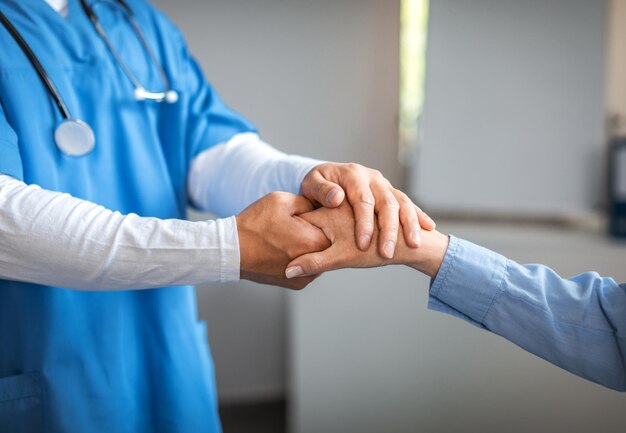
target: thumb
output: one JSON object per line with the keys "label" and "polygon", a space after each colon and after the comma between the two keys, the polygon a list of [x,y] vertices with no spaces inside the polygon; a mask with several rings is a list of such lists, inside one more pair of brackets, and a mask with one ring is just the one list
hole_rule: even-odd
{"label": "thumb", "polygon": [[338,264],[335,259],[335,255],[333,251],[333,245],[325,250],[318,252],[311,253],[303,255],[295,259],[288,264],[285,273],[286,278],[290,279],[303,276],[314,275],[318,275],[324,272],[333,270],[339,268]]}
{"label": "thumb", "polygon": [[318,171],[313,171],[305,180],[302,184],[302,194],[311,200],[316,202],[325,207],[333,208],[339,206],[343,201],[345,197],[345,193],[341,186],[324,178],[324,176]]}

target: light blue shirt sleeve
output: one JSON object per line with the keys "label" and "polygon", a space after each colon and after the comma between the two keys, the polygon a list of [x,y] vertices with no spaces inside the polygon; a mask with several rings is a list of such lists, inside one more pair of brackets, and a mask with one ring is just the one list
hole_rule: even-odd
{"label": "light blue shirt sleeve", "polygon": [[577,375],[616,390],[626,391],[626,285],[619,285],[611,278],[603,277],[591,271],[568,279],[561,277],[548,267],[534,264],[521,265],[485,248],[451,236],[449,247],[441,267],[431,286],[429,298],[429,308],[459,317],[505,338],[534,354]]}

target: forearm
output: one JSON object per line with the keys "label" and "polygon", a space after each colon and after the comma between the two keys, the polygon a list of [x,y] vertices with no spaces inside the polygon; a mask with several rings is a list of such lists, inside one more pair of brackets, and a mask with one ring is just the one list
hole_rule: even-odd
{"label": "forearm", "polygon": [[235,219],[199,222],[145,218],[133,214],[123,215],[87,201],[74,198],[69,195],[43,190],[33,185],[29,186],[8,176],[0,176],[0,278],[84,290],[126,290],[216,281],[235,280],[239,278],[239,248]]}
{"label": "forearm", "polygon": [[624,362],[626,355],[626,287],[617,285],[613,280],[590,272],[568,279],[562,278],[550,269],[540,265],[521,265],[502,256],[468,242],[453,238],[440,270],[431,287],[429,307],[466,319],[511,341],[528,351],[580,376],[614,389],[626,390],[626,369]]}
{"label": "forearm", "polygon": [[315,275],[330,270],[351,267],[372,267],[394,264],[408,265],[434,278],[430,291],[430,307],[460,317],[500,335],[528,350],[574,373],[615,389],[626,390],[626,286],[619,286],[612,279],[589,273],[567,280],[562,278],[546,267],[537,265],[519,265],[494,252],[451,236],[447,236],[436,231],[424,231],[420,248],[409,248],[399,235],[395,255],[390,259],[379,256],[376,241],[365,251],[358,249],[354,237],[354,212],[346,203],[335,209],[318,209],[299,217],[320,228],[332,243],[331,247],[318,253],[306,254],[290,262],[285,272],[288,278],[304,275]]}
{"label": "forearm", "polygon": [[282,191],[299,194],[302,180],[311,169],[322,162],[312,159],[283,153],[265,143],[254,132],[235,135],[229,142],[218,145],[203,152],[193,160],[188,181],[188,189],[192,203],[198,208],[210,211],[219,216],[226,216],[240,213],[244,208],[253,202],[271,192]]}

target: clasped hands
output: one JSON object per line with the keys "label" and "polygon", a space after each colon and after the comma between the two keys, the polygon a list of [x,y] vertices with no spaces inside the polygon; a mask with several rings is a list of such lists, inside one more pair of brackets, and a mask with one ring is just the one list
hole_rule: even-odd
{"label": "clasped hands", "polygon": [[377,171],[355,164],[326,163],[310,171],[302,182],[301,195],[278,192],[269,194],[254,203],[237,216],[237,223],[240,247],[240,260],[241,278],[294,289],[302,289],[323,272],[346,267],[374,267],[392,264],[406,264],[433,277],[437,273],[448,244],[448,237],[434,230],[436,224],[403,193],[395,188]]}

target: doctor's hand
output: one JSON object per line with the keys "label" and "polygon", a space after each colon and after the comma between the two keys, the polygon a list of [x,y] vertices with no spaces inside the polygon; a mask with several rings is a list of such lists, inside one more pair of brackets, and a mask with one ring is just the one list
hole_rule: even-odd
{"label": "doctor's hand", "polygon": [[379,256],[376,241],[376,229],[374,233],[374,240],[367,250],[363,251],[357,247],[354,237],[355,224],[354,213],[349,204],[344,203],[335,209],[321,208],[309,213],[301,214],[301,218],[320,228],[328,238],[332,245],[324,251],[307,254],[297,258],[289,263],[286,272],[287,276],[316,275],[328,271],[343,268],[367,268],[395,264],[405,264],[433,278],[437,273],[447,250],[449,240],[448,236],[434,230],[423,232],[421,246],[417,249],[413,248],[406,244],[402,236],[398,236],[396,250],[392,259]]}
{"label": "doctor's hand", "polygon": [[406,194],[392,186],[388,180],[378,171],[353,163],[326,163],[313,168],[304,179],[301,186],[302,194],[315,203],[328,208],[334,208],[340,205],[346,197],[353,209],[356,221],[355,242],[359,249],[367,252],[377,227],[379,232],[377,243],[380,255],[389,259],[393,257],[398,241],[398,235],[401,225],[405,244],[412,248],[420,247],[421,229],[434,230],[435,224],[433,220],[410,200]]}
{"label": "doctor's hand", "polygon": [[284,272],[288,263],[295,258],[306,253],[321,251],[329,247],[330,243],[322,231],[297,215],[311,211],[315,208],[310,201],[302,196],[281,192],[276,192],[267,195],[251,205],[236,217],[240,249],[240,277],[255,282],[280,286],[293,289],[302,289],[318,276],[310,275],[304,277],[287,279]]}

